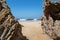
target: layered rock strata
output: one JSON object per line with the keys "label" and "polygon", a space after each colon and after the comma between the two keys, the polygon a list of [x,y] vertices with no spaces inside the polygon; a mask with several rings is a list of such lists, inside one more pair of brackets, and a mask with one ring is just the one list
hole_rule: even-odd
{"label": "layered rock strata", "polygon": [[0,40],[22,40],[23,36],[21,30],[22,32],[22,27],[20,23],[19,25],[19,23],[14,17],[11,13],[10,9],[6,3],[6,1],[4,0],[0,0]]}

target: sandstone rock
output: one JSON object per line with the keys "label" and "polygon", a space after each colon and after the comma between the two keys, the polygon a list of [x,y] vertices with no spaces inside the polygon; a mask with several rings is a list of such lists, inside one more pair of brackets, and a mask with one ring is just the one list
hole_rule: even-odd
{"label": "sandstone rock", "polygon": [[22,40],[23,36],[21,30],[22,32],[22,27],[20,23],[19,25],[19,23],[14,17],[11,13],[10,9],[6,3],[6,1],[4,0],[0,0],[0,40]]}
{"label": "sandstone rock", "polygon": [[50,36],[53,40],[60,40],[60,3],[56,2],[57,3],[54,3],[48,0],[46,0],[44,6],[44,13],[42,17],[41,18],[41,25],[44,32],[45,33]]}

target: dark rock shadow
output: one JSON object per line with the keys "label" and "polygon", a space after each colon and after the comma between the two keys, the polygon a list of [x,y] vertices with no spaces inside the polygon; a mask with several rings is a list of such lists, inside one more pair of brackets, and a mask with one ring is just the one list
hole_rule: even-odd
{"label": "dark rock shadow", "polygon": [[56,40],[60,40],[60,37],[55,38],[57,39],[53,39]]}
{"label": "dark rock shadow", "polygon": [[24,35],[22,40],[30,40],[25,36]]}

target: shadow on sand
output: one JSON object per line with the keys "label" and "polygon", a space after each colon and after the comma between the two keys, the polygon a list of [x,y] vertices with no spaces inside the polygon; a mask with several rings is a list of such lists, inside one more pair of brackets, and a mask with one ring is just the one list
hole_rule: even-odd
{"label": "shadow on sand", "polygon": [[24,35],[22,40],[30,40],[25,36]]}

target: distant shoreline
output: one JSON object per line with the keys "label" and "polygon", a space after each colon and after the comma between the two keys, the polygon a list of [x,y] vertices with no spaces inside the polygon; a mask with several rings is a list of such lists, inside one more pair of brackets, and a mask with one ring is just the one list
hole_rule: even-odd
{"label": "distant shoreline", "polygon": [[40,19],[20,19],[17,21],[40,21]]}
{"label": "distant shoreline", "polygon": [[17,20],[20,22],[28,22],[31,21],[29,22],[37,21],[41,21],[39,20]]}

